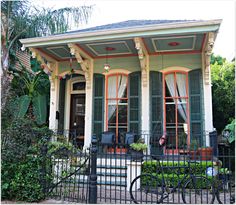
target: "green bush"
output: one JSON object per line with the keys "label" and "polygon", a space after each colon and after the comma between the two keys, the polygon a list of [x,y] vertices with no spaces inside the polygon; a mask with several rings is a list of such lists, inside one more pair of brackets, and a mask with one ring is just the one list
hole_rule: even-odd
{"label": "green bush", "polygon": [[30,119],[24,118],[17,121],[13,121],[11,125],[6,128],[2,130],[1,152],[2,156],[1,165],[1,185],[2,199],[23,201],[30,202],[38,201],[44,198],[41,183],[41,175],[40,171],[42,167],[42,163],[47,163],[47,161],[40,156],[41,142],[45,138],[51,136],[51,131],[46,127],[41,128],[35,127],[34,123]]}
{"label": "green bush", "polygon": [[40,175],[39,171],[40,169],[41,161],[40,157],[35,156],[33,155],[29,155],[22,161],[21,162],[12,164],[8,163],[3,163],[2,166],[2,198],[9,199],[13,199],[18,201],[22,201],[33,202],[42,200],[44,197],[43,190],[40,181]]}
{"label": "green bush", "polygon": [[[188,162],[184,161],[161,161],[159,162],[155,160],[151,160],[153,161],[147,161],[142,164],[142,172],[147,173],[151,173],[149,174],[156,173],[161,173],[161,167],[160,167],[161,165],[165,174],[171,174],[175,173],[176,174],[180,174],[189,173],[189,171]],[[203,161],[199,163],[190,163],[190,166],[193,171],[194,169],[194,174],[197,175],[198,175],[202,174],[206,172],[207,167],[212,167],[213,165],[214,164],[210,161]]]}
{"label": "green bush", "polygon": [[[155,160],[151,161],[147,161],[142,164],[142,174],[150,174],[157,177],[161,183],[162,179],[162,176],[164,176],[166,182],[170,187],[175,186],[179,183],[177,182],[180,181],[184,178],[185,174],[191,173],[188,166],[188,162],[184,161],[161,161],[159,162]],[[212,167],[213,163],[210,161],[203,161],[199,163],[191,163],[190,166],[193,171],[194,171],[194,175],[202,176],[206,176],[206,171],[207,167]],[[163,170],[163,175],[162,175],[160,166],[162,166]],[[212,179],[209,176],[208,179]]]}

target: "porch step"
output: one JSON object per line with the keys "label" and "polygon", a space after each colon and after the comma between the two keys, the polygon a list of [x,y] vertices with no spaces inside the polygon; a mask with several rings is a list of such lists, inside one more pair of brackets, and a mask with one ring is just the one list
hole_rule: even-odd
{"label": "porch step", "polygon": [[[81,188],[81,186],[88,185],[88,183],[89,183],[87,178],[83,178],[74,180],[70,179],[72,180],[69,179],[64,181],[63,184],[64,187],[76,187],[78,184]],[[97,185],[115,186],[119,186],[126,187],[126,181],[120,181],[116,180],[118,181],[102,180],[98,179],[97,181]]]}
{"label": "porch step", "polygon": [[127,177],[127,173],[126,172],[124,173],[118,173],[104,172],[98,172],[97,175],[100,176],[112,176],[123,177]]}

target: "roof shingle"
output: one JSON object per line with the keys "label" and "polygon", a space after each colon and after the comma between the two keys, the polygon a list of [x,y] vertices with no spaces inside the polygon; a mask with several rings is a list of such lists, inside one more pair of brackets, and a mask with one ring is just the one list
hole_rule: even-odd
{"label": "roof shingle", "polygon": [[78,30],[67,32],[68,33],[77,33],[97,31],[106,30],[120,29],[127,28],[131,28],[143,26],[154,25],[162,24],[177,23],[190,22],[195,21],[197,20],[127,20],[129,21],[124,21],[116,23],[109,24],[93,27],[80,30]]}

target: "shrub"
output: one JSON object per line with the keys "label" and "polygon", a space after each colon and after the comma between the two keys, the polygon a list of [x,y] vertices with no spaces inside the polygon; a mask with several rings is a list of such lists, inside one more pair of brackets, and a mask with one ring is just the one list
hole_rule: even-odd
{"label": "shrub", "polygon": [[[169,187],[170,186],[176,186],[178,183],[178,181],[181,181],[185,175],[186,174],[190,173],[190,170],[187,161],[158,161],[155,160],[151,161],[147,161],[142,164],[142,174],[150,174],[157,177],[161,183],[162,179],[162,176],[164,176],[165,180]],[[213,165],[214,164],[210,161],[203,161],[199,163],[190,163],[190,168],[194,171],[194,175],[202,176],[206,176],[206,171],[207,167],[212,167]],[[162,174],[160,165],[163,169],[163,175]],[[211,179],[210,177],[207,178]]]}
{"label": "shrub", "polygon": [[[188,162],[186,161],[161,161],[159,162],[155,160],[151,161],[147,161],[143,163],[142,168],[142,172],[153,174],[151,173],[161,173],[161,167],[160,167],[161,165],[165,174],[174,174],[172,173],[180,174],[189,173],[190,169],[189,171]],[[213,166],[213,163],[210,161],[202,161],[199,163],[190,163],[190,167],[194,170],[194,174],[198,175],[205,173],[205,172],[208,166],[209,167]]]}
{"label": "shrub", "polygon": [[33,202],[42,200],[44,197],[42,186],[40,182],[40,175],[39,171],[40,169],[41,161],[40,157],[32,155],[28,155],[24,160],[17,163],[12,164],[8,163],[2,163],[2,198],[9,199],[13,199],[18,201],[22,201]]}
{"label": "shrub", "polygon": [[40,156],[40,151],[41,145],[40,141],[46,137],[44,136],[50,137],[51,131],[46,127],[41,128],[35,127],[34,123],[30,120],[26,118],[22,119],[18,119],[18,121],[13,121],[11,125],[6,129],[2,130],[1,153],[2,151],[1,172],[1,183],[2,199],[15,200],[25,201],[30,202],[38,201],[44,198],[41,182],[41,177],[40,172],[42,164],[48,162]]}

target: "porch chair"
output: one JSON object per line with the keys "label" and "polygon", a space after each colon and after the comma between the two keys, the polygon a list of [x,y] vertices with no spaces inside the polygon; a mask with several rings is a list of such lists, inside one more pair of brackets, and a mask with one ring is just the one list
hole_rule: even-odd
{"label": "porch chair", "polygon": [[106,131],[107,132],[103,132],[101,136],[101,140],[102,150],[104,150],[104,147],[106,152],[109,148],[115,148],[115,134],[114,132]]}
{"label": "porch chair", "polygon": [[136,140],[137,135],[133,132],[127,132],[125,135],[125,145],[127,148],[127,153],[129,153],[130,148],[130,144],[134,143]]}

